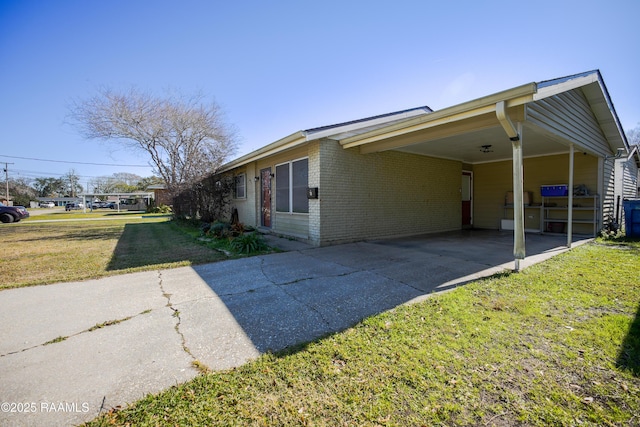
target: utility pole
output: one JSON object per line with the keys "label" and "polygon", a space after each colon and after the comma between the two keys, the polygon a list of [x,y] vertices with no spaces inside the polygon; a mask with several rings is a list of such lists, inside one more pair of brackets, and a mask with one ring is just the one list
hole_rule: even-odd
{"label": "utility pole", "polygon": [[6,188],[6,200],[8,204],[9,202],[9,190],[8,171],[8,166],[9,164],[13,165],[15,163],[12,163],[4,162],[5,166],[4,170],[5,174]]}

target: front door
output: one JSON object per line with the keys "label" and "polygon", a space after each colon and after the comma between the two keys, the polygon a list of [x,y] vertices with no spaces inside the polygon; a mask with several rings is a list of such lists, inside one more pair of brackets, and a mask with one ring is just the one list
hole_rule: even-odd
{"label": "front door", "polygon": [[261,169],[261,206],[260,204],[261,212],[261,226],[266,227],[271,227],[271,168]]}
{"label": "front door", "polygon": [[462,206],[462,228],[467,228],[471,227],[472,223],[472,172],[467,171],[463,171],[462,174],[461,190]]}

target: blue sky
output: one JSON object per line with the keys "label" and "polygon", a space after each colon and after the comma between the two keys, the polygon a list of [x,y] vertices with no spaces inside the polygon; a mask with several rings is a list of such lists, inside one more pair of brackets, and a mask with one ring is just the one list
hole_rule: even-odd
{"label": "blue sky", "polygon": [[[122,165],[147,165],[149,159],[142,153],[123,151],[119,146],[85,140],[65,121],[70,101],[93,95],[100,86],[126,90],[132,86],[160,94],[168,88],[190,93],[201,90],[225,109],[227,121],[235,125],[241,138],[237,155],[244,154],[296,131],[424,105],[438,109],[520,85],[600,68],[625,131],[640,124],[640,34],[637,29],[640,12],[640,0],[470,1],[268,1],[60,0],[54,1],[0,0],[0,162],[8,162],[12,177],[59,176],[73,169],[86,181],[93,177],[128,171],[143,176],[151,176],[151,168],[87,165],[79,163],[104,163]],[[28,160],[15,157],[80,162],[76,164]]]}

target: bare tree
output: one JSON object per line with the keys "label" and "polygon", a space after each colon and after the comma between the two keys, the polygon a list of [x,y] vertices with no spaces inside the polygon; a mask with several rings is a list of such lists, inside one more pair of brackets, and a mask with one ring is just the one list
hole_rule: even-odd
{"label": "bare tree", "polygon": [[125,184],[129,186],[135,187],[142,178],[142,177],[136,174],[124,172],[119,172],[112,175],[114,180]]}
{"label": "bare tree", "polygon": [[66,194],[70,197],[76,197],[84,191],[83,187],[80,183],[80,178],[77,173],[74,169],[70,169],[67,173],[61,177],[65,190]]}
{"label": "bare tree", "polygon": [[627,139],[630,145],[640,145],[640,122],[635,128],[627,131],[626,133]]}
{"label": "bare tree", "polygon": [[71,107],[71,118],[85,138],[107,141],[115,140],[127,147],[142,150],[149,154],[156,174],[162,178],[171,194],[176,195],[182,190],[213,173],[236,150],[236,139],[234,131],[225,121],[220,107],[214,102],[205,103],[203,95],[199,94],[189,97],[181,95],[169,95],[162,98],[134,89],[124,93],[118,93],[108,89],[102,89],[96,95],[82,101],[75,102]]}

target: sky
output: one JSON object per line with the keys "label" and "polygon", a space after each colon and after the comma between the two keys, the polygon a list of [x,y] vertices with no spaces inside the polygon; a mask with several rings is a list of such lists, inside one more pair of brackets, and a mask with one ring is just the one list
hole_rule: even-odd
{"label": "sky", "polygon": [[8,163],[10,178],[59,177],[73,170],[84,183],[96,177],[127,171],[144,177],[153,175],[147,153],[123,150],[117,143],[85,140],[69,122],[69,104],[93,96],[101,88],[125,91],[133,87],[162,96],[169,90],[190,94],[201,92],[224,109],[226,121],[236,129],[239,139],[237,157],[301,130],[427,105],[436,110],[531,82],[539,82],[599,68],[625,132],[640,125],[640,0],[491,1],[365,0],[280,1],[154,0],[0,0],[0,164]]}

